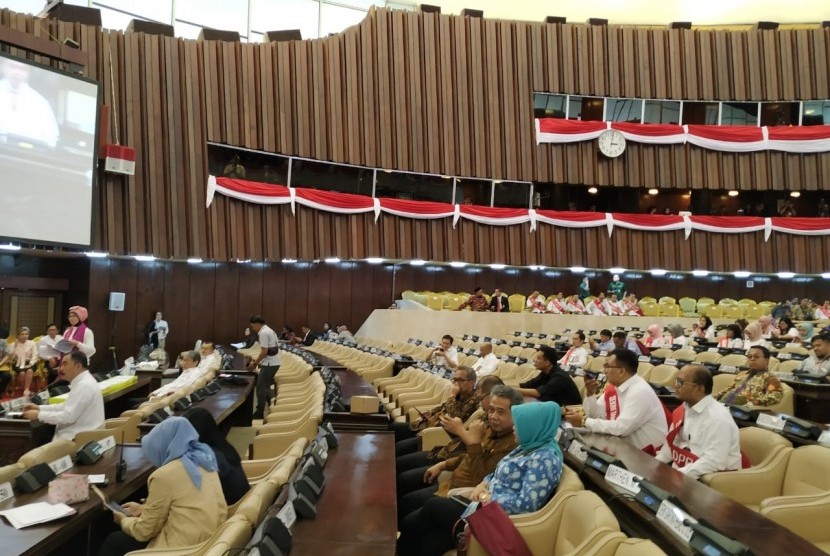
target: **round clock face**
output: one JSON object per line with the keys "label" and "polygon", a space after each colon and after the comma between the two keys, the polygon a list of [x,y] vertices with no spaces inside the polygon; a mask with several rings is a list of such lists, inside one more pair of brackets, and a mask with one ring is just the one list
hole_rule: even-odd
{"label": "round clock face", "polygon": [[604,155],[610,158],[615,158],[621,155],[624,151],[626,147],[626,140],[622,133],[616,130],[610,129],[601,133],[598,138],[598,144],[600,152]]}

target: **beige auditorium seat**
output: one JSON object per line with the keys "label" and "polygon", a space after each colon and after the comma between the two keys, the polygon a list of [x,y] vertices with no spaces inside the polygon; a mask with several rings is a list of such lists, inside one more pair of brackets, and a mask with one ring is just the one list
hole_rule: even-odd
{"label": "beige auditorium seat", "polygon": [[760,513],[766,517],[789,529],[795,533],[811,542],[824,552],[830,553],[830,526],[830,493],[811,496],[801,496],[786,500],[783,498],[773,501],[762,503]]}
{"label": "beige auditorium seat", "polygon": [[713,376],[713,389],[712,391],[713,395],[717,395],[730,387],[734,383],[735,377],[734,375],[727,373],[722,373]]}
{"label": "beige auditorium seat", "polygon": [[748,404],[747,407],[762,410],[790,415],[794,415],[794,391],[792,387],[785,383],[781,383],[783,393],[781,400],[779,403],[773,405],[761,406],[757,406],[753,404]]}
{"label": "beige auditorium seat", "polygon": [[75,444],[71,441],[63,439],[58,439],[50,442],[42,446],[35,448],[24,454],[19,458],[18,463],[22,464],[26,469],[40,463],[49,463],[54,461],[67,455],[74,456],[76,452]]}
{"label": "beige auditorium seat", "polygon": [[251,525],[243,516],[233,516],[220,525],[209,539],[201,543],[185,547],[158,549],[146,549],[129,552],[126,556],[220,556],[229,554],[231,549],[245,546],[249,542],[253,532]]}
{"label": "beige auditorium seat", "polygon": [[12,482],[13,484],[15,478],[27,468],[19,462],[0,467],[0,484],[7,482]]}
{"label": "beige auditorium seat", "polygon": [[236,516],[240,516],[247,520],[253,530],[260,524],[268,509],[274,501],[278,490],[278,486],[268,481],[264,481],[252,486],[250,490],[234,505],[228,507],[228,517]]}
{"label": "beige auditorium seat", "polygon": [[708,363],[717,362],[721,359],[721,355],[717,352],[702,351],[704,352],[697,353],[694,359],[694,363]]}
{"label": "beige auditorium seat", "polygon": [[286,461],[296,461],[303,453],[308,444],[308,438],[302,437],[293,441],[283,453],[271,458],[256,460],[242,460],[242,466],[243,470],[250,484],[254,484],[268,479],[274,471],[282,465]]}
{"label": "beige auditorium seat", "polygon": [[660,358],[668,358],[672,357],[674,350],[667,348],[659,348],[650,352],[650,356]]}
{"label": "beige auditorium seat", "polygon": [[[515,524],[534,556],[563,556],[573,554],[581,554],[605,537],[610,532],[619,531],[619,525],[614,515],[601,499],[593,492],[584,490],[555,496],[548,506],[552,506],[551,510],[534,519],[526,519],[526,516],[519,516],[522,520],[514,520]],[[468,556],[482,556],[486,553],[474,537],[470,538]]]}
{"label": "beige auditorium seat", "polygon": [[[710,486],[755,510],[780,503],[798,503],[802,496],[809,500],[820,494],[830,494],[830,475],[822,470],[830,469],[830,450],[821,445],[809,445],[785,452],[790,455],[782,465],[768,466],[766,470],[753,468],[731,472],[716,473],[718,484],[717,488],[710,482]],[[724,478],[720,475],[731,475]]]}
{"label": "beige auditorium seat", "polygon": [[[753,426],[739,429],[739,439],[741,451],[749,460],[751,467],[747,469],[720,472],[703,475],[700,480],[714,489],[726,495],[732,490],[732,482],[739,486],[746,480],[744,476],[763,476],[768,474],[773,477],[783,476],[792,450],[792,445],[786,438],[772,431]],[[737,473],[739,478],[735,479]]]}
{"label": "beige auditorium seat", "polygon": [[671,365],[661,364],[652,368],[648,380],[649,383],[654,385],[668,387],[675,387],[675,380],[680,370],[676,367]]}
{"label": "beige auditorium seat", "polygon": [[747,360],[745,355],[739,354],[729,354],[721,357],[719,361],[720,365],[725,366],[730,366],[739,367],[746,366]]}
{"label": "beige auditorium seat", "polygon": [[599,539],[592,547],[579,553],[580,556],[660,556],[666,553],[650,540],[635,538],[629,538],[623,533],[613,531],[609,531]]}

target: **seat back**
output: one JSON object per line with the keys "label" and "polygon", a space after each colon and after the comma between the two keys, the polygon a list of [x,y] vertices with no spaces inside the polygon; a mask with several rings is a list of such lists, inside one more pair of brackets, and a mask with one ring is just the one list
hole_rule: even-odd
{"label": "seat back", "polygon": [[616,518],[609,508],[595,493],[588,491],[580,491],[566,501],[563,510],[561,519],[555,537],[554,554],[569,554],[580,553],[580,548],[588,544],[593,537],[599,534],[603,534],[608,530],[619,531],[619,525]]}
{"label": "seat back", "polygon": [[716,305],[707,305],[703,313],[707,316],[711,318],[722,318],[724,313],[722,306]]}
{"label": "seat back", "polygon": [[67,455],[74,455],[76,451],[75,444],[71,441],[64,439],[58,439],[39,447],[35,448],[24,454],[19,458],[18,462],[28,469],[28,468],[40,463],[49,463],[54,461]]}
{"label": "seat back", "polygon": [[0,468],[0,484],[8,482],[13,482],[16,477],[25,470],[25,466],[18,462],[1,467]]}
{"label": "seat back", "polygon": [[679,299],[678,304],[680,305],[681,309],[684,313],[694,313],[696,310],[697,301],[693,298],[687,297],[683,297]]}
{"label": "seat back", "polygon": [[719,362],[721,365],[738,367],[745,366],[747,361],[746,356],[741,354],[727,354],[729,355],[722,356]]}
{"label": "seat back", "polygon": [[782,382],[781,384],[782,390],[782,397],[779,403],[763,407],[768,411],[790,415],[794,415],[794,391],[792,387],[787,384]]}
{"label": "seat back", "polygon": [[270,505],[272,504],[276,496],[277,490],[277,486],[269,481],[263,481],[255,485],[244,495],[242,499],[232,506],[228,508],[228,516],[241,516],[249,523],[252,528],[256,528],[261,522]]}
{"label": "seat back", "polygon": [[730,387],[734,382],[735,378],[733,375],[726,373],[715,375],[713,377],[713,395],[717,395]]}
{"label": "seat back", "polygon": [[638,365],[637,374],[642,378],[648,382],[650,379],[651,373],[653,366],[651,363],[641,362]]}
{"label": "seat back", "polygon": [[785,476],[781,494],[786,496],[816,494],[830,491],[830,475],[827,471],[830,467],[830,450],[826,447],[819,445],[809,445],[796,448],[791,454]]}
{"label": "seat back", "polygon": [[244,547],[251,539],[253,531],[249,523],[243,520],[227,520],[220,528],[208,544],[206,542],[206,549],[202,556],[224,556],[235,553],[240,547]]}
{"label": "seat back", "polygon": [[721,358],[720,354],[716,352],[702,351],[704,352],[697,353],[694,360],[697,363],[718,362]]}
{"label": "seat back", "polygon": [[508,297],[508,301],[511,313],[517,313],[521,312],[525,308],[526,302],[526,297],[522,294],[513,294]]}
{"label": "seat back", "polygon": [[739,431],[739,440],[741,451],[748,459],[752,467],[762,466],[766,464],[776,453],[785,448],[792,448],[791,442],[781,435],[771,431],[754,426],[741,428]]}
{"label": "seat back", "polygon": [[660,364],[652,368],[648,382],[651,384],[667,387],[674,386],[676,377],[679,372],[678,368],[671,365]]}

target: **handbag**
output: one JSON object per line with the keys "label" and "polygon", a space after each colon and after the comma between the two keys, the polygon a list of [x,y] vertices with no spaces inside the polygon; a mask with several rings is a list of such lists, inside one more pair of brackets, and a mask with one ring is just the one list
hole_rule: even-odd
{"label": "handbag", "polygon": [[498,502],[492,502],[483,506],[466,518],[467,528],[470,533],[482,546],[490,556],[532,556],[532,552],[514,524]]}

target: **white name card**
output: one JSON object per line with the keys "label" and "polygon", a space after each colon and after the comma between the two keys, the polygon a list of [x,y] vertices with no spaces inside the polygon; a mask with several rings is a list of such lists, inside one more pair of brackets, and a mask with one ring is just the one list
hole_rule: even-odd
{"label": "white name card", "polygon": [[293,503],[286,503],[281,510],[277,513],[277,517],[285,526],[290,531],[297,518],[296,512],[294,508]]}
{"label": "white name card", "polygon": [[731,366],[721,365],[718,369],[720,372],[733,374],[737,373],[737,367],[733,366]]}
{"label": "white name card", "polygon": [[103,439],[97,440],[102,449],[102,453],[116,447],[116,441],[114,436],[110,436]]}
{"label": "white name card", "polygon": [[584,444],[578,440],[574,439],[568,447],[568,451],[574,458],[583,463],[587,460],[587,453],[586,448]]}
{"label": "white name card", "polygon": [[14,495],[12,486],[10,482],[7,482],[0,484],[0,502],[3,502],[13,497]]}
{"label": "white name card", "polygon": [[638,357],[638,361],[641,362],[649,363],[650,361],[650,357],[645,355],[642,355]]}
{"label": "white name card", "polygon": [[689,542],[693,534],[693,530],[683,524],[683,522],[688,516],[673,504],[664,500],[661,504],[658,510],[657,515],[658,520],[671,530],[675,534],[686,542]]}
{"label": "white name card", "polygon": [[718,353],[719,349],[720,348],[715,347],[711,347],[707,349],[707,352],[714,353]]}
{"label": "white name card", "polygon": [[759,413],[756,423],[758,426],[778,432],[784,429],[785,420],[779,416],[763,413]]}
{"label": "white name card", "polygon": [[641,490],[638,482],[634,480],[642,478],[621,467],[612,464],[608,466],[605,476],[606,481],[635,494]]}
{"label": "white name card", "polygon": [[66,454],[66,456],[53,461],[48,464],[49,466],[56,475],[59,475],[73,466],[73,463],[70,456]]}
{"label": "white name card", "polygon": [[788,360],[792,358],[792,354],[790,353],[780,353],[780,352],[775,356],[780,360]]}
{"label": "white name card", "polygon": [[599,355],[604,357],[608,355],[608,352],[604,350],[603,350],[599,352]]}
{"label": "white name card", "polygon": [[677,360],[672,358],[667,358],[664,362],[664,364],[672,366],[677,366]]}
{"label": "white name card", "polygon": [[821,433],[821,434],[818,439],[818,443],[819,443],[826,446],[830,446],[830,430],[826,430]]}
{"label": "white name card", "polygon": [[298,497],[298,493],[297,493],[293,483],[290,483],[288,488],[289,488],[287,497],[287,501],[286,504],[291,503]]}

